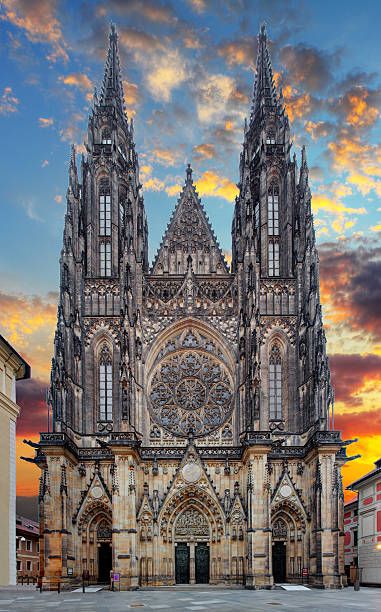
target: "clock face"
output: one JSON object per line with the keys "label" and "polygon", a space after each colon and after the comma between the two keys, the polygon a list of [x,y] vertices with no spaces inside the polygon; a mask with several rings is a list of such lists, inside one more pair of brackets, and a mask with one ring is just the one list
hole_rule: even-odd
{"label": "clock face", "polygon": [[[182,338],[177,337],[166,345],[158,355],[162,355],[154,367],[148,387],[148,393],[151,415],[155,421],[176,436],[188,436],[191,432],[194,437],[205,435],[220,427],[230,417],[232,409],[233,391],[232,377],[220,351],[216,348],[215,344],[205,337],[201,340],[189,330],[188,334]],[[170,347],[166,352],[165,347]]]}

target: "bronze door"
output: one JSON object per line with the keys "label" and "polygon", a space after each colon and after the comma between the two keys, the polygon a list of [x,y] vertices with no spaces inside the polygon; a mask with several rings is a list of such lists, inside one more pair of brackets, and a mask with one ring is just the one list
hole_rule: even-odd
{"label": "bronze door", "polygon": [[209,583],[209,547],[205,544],[197,544],[195,551],[195,573],[196,583]]}
{"label": "bronze door", "polygon": [[286,547],[283,541],[273,542],[272,551],[273,579],[275,583],[283,583],[286,579]]}
{"label": "bronze door", "polygon": [[190,561],[189,563],[190,555],[190,550],[186,543],[178,543],[175,549],[175,568],[176,584],[189,584],[189,571]]}

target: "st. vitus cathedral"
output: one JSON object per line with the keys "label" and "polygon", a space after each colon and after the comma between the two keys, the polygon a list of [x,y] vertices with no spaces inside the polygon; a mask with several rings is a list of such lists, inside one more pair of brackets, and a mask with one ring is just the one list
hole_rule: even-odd
{"label": "st. vitus cathedral", "polygon": [[232,225],[232,261],[229,269],[199,197],[188,165],[184,185],[152,266],[148,262],[148,230],[132,124],[126,118],[119,61],[117,34],[112,25],[101,93],[94,100],[88,123],[87,156],[82,158],[79,179],[74,149],[71,156],[62,252],[60,262],[60,296],[50,392],[54,431],[41,434],[35,460],[42,471],[39,494],[41,529],[40,564],[43,588],[56,588],[57,582],[75,584],[87,570],[92,582],[108,582],[111,570],[119,574],[121,589],[180,583],[238,584],[251,588],[272,588],[275,582],[305,580],[319,588],[343,587],[343,496],[340,470],[347,457],[339,432],[330,430],[331,387],[319,293],[318,257],[313,222],[306,155],[303,147],[300,169],[291,153],[290,128],[282,97],[275,88],[264,26],[259,33],[257,66],[250,115],[244,127],[244,139],[239,164],[239,195],[236,199]]}

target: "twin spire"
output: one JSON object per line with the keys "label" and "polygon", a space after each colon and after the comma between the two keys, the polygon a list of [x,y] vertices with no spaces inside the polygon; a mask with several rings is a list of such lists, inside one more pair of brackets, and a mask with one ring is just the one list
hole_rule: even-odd
{"label": "twin spire", "polygon": [[[269,50],[268,49],[268,38],[265,24],[263,24],[258,35],[258,50],[256,66],[256,74],[254,84],[250,120],[252,121],[256,115],[258,110],[263,106],[276,106],[278,102],[276,87],[274,81]],[[120,66],[118,43],[118,35],[116,31],[115,25],[111,22],[109,37],[109,45],[99,103],[102,105],[116,105],[118,111],[124,117],[126,112]]]}

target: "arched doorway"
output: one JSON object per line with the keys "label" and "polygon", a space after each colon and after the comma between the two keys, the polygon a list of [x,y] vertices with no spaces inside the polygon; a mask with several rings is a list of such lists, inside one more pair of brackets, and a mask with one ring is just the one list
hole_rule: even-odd
{"label": "arched doorway", "polygon": [[295,505],[287,502],[282,502],[273,507],[272,520],[272,570],[275,583],[290,582],[297,582],[300,580],[302,567],[307,567],[306,562],[308,563],[307,554],[305,549],[306,543],[305,539],[306,523],[302,510]]}
{"label": "arched doorway", "polygon": [[110,573],[112,569],[112,538],[111,527],[107,520],[103,519],[99,523],[97,527],[97,536],[98,558],[98,583],[108,583],[110,580]]}
{"label": "arched doorway", "polygon": [[278,518],[273,522],[272,532],[273,536],[272,547],[272,564],[274,583],[280,583],[285,582],[286,578],[286,562],[287,530],[287,523],[282,518]]}
{"label": "arched doorway", "polygon": [[210,575],[210,556],[209,552],[210,526],[207,517],[198,509],[193,506],[189,506],[179,515],[174,526],[175,544],[175,578],[177,584],[191,583],[202,584],[209,583]]}

